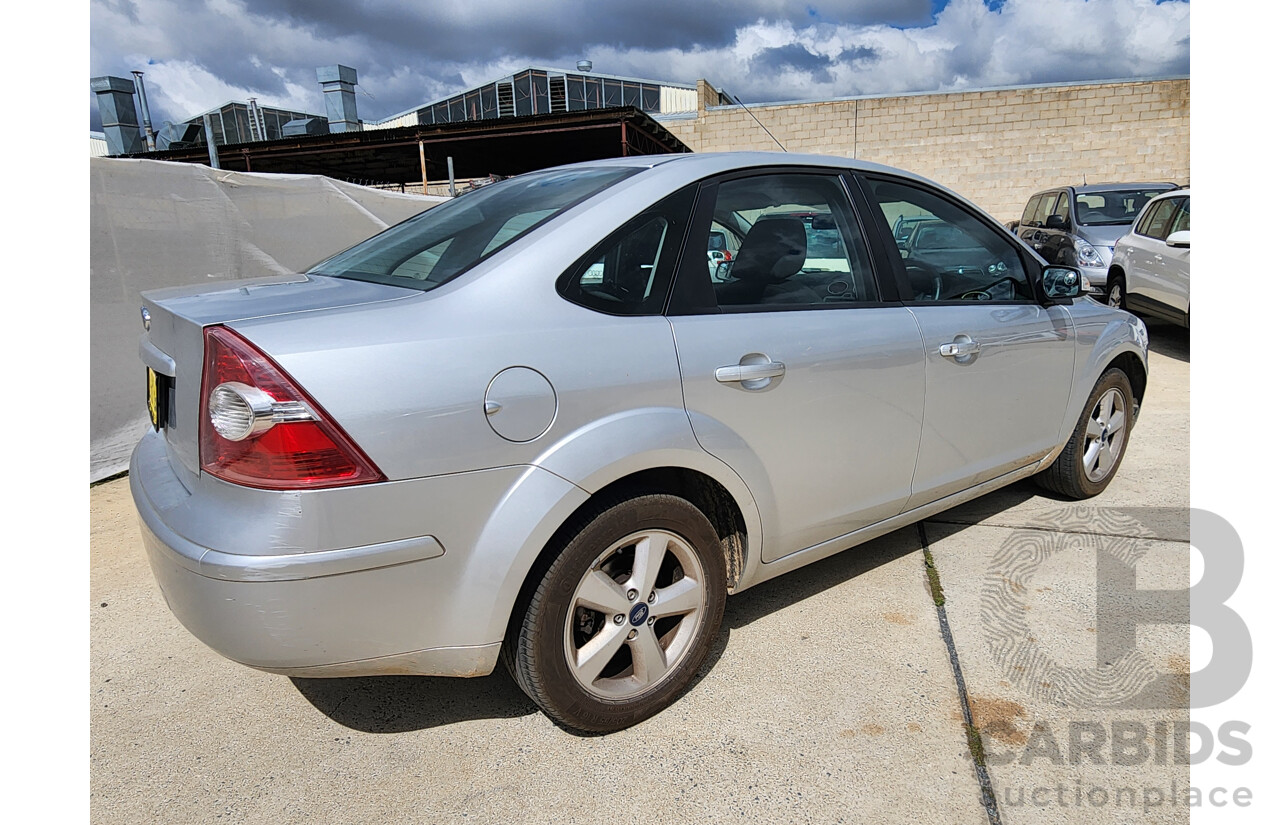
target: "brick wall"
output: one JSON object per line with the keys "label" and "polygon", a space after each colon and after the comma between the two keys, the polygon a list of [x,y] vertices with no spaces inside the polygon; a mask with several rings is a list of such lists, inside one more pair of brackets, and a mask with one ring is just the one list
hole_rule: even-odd
{"label": "brick wall", "polygon": [[840,155],[887,164],[923,175],[959,192],[1005,222],[1018,218],[1029,195],[1040,189],[1064,183],[1126,181],[1167,181],[1190,183],[1190,99],[1189,79],[1181,79],[1019,88],[773,105],[753,105],[749,112],[738,106],[707,106],[715,98],[699,93],[700,107],[696,117],[662,119],[663,125],[695,151],[779,150],[778,146],[751,116],[758,118],[790,151]]}

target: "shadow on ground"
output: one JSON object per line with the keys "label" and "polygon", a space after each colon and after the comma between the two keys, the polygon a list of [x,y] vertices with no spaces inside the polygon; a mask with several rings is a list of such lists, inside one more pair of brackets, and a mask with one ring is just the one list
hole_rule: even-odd
{"label": "shadow on ground", "polygon": [[[500,662],[491,675],[473,680],[416,676],[388,676],[321,679],[292,678],[293,685],[317,710],[342,726],[367,733],[401,733],[485,718],[512,718],[538,712]],[[730,632],[917,550],[914,527],[910,528],[911,540],[904,542],[900,531],[757,586],[728,600],[720,635],[691,684],[690,690],[713,668],[730,643]]]}
{"label": "shadow on ground", "polygon": [[1171,323],[1149,319],[1143,319],[1148,327],[1150,342],[1150,351],[1186,363],[1190,363],[1190,329],[1180,327]]}
{"label": "shadow on ground", "polygon": [[500,663],[490,676],[470,679],[416,676],[387,676],[323,679],[292,678],[293,685],[318,710],[340,725],[367,733],[402,733],[477,719],[518,717],[537,712],[537,708],[519,688]]}

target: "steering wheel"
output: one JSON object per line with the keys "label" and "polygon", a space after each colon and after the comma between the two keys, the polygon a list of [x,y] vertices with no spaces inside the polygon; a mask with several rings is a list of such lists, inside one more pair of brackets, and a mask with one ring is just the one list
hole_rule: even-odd
{"label": "steering wheel", "polygon": [[992,300],[991,290],[1002,283],[1009,282],[1013,285],[1015,295],[1018,282],[1016,278],[1010,276],[1006,276],[978,289],[967,290],[957,296],[948,299],[987,301]]}
{"label": "steering wheel", "polygon": [[933,267],[916,259],[907,258],[903,262],[915,301],[940,300],[943,284],[942,274]]}

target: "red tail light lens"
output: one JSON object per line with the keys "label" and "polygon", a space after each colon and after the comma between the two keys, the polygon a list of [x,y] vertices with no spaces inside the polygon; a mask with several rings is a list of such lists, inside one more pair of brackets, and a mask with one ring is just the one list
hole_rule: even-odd
{"label": "red tail light lens", "polygon": [[[208,327],[205,332],[205,361],[201,393],[200,452],[202,469],[216,477],[242,485],[270,489],[297,489],[334,487],[386,480],[384,475],[327,414],[283,370],[243,338],[225,327]],[[253,410],[246,405],[243,415],[257,415],[256,424],[238,427],[237,440],[229,440],[218,431],[230,432],[226,417],[242,412],[235,408],[236,395],[253,397]],[[209,405],[216,391],[214,402],[220,426],[215,428]]]}

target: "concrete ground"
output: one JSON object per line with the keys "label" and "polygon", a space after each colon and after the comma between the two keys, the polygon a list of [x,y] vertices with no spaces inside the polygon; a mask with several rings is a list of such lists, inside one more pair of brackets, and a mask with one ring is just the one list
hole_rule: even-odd
{"label": "concrete ground", "polygon": [[[1189,629],[1145,623],[1137,590],[1176,590],[1189,584],[1189,336],[1185,331],[1152,323],[1151,383],[1122,468],[1106,493],[1079,506],[1058,501],[1026,481],[730,598],[721,637],[698,681],[672,708],[633,729],[602,737],[568,734],[541,715],[502,669],[476,681],[413,677],[294,681],[227,662],[192,638],[169,613],[146,565],[126,479],[102,484],[91,491],[91,811],[95,823],[181,822],[719,822],[731,817],[760,822],[1098,823],[1187,822],[1188,768],[1174,760],[1180,724],[1187,721]],[[925,560],[930,558],[946,602],[936,608]]]}

